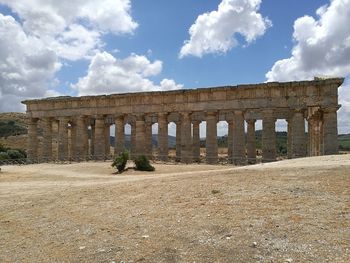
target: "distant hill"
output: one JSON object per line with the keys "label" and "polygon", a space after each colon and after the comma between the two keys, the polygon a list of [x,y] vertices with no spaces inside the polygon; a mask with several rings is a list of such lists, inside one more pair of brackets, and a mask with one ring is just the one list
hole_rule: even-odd
{"label": "distant hill", "polygon": [[27,119],[25,114],[23,113],[1,113],[0,116],[0,138],[3,137],[15,136],[25,134],[27,133]]}

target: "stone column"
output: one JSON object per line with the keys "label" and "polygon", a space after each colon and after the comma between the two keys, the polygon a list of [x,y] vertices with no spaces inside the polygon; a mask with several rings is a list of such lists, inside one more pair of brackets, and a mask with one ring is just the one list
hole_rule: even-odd
{"label": "stone column", "polygon": [[95,151],[95,119],[93,124],[91,124],[91,136],[90,145],[89,149],[90,147],[89,156],[90,154],[89,158],[93,158]]}
{"label": "stone column", "polygon": [[292,135],[293,131],[292,118],[286,120],[287,122],[287,153],[288,159],[291,159],[292,157],[292,140],[293,136]]}
{"label": "stone column", "polygon": [[233,119],[227,121],[228,123],[228,136],[227,140],[228,148],[228,161],[229,163],[233,163],[233,139],[234,123]]}
{"label": "stone column", "polygon": [[50,118],[44,118],[43,121],[43,144],[42,159],[45,161],[51,161],[52,159],[52,119]]}
{"label": "stone column", "polygon": [[326,155],[337,154],[338,152],[338,143],[337,136],[338,138],[337,121],[337,113],[338,107],[333,107],[335,108],[329,108],[323,109],[323,134],[324,154]]}
{"label": "stone column", "polygon": [[142,115],[138,115],[140,116],[137,116],[135,123],[136,132],[135,133],[136,144],[134,156],[137,157],[141,155],[145,155],[145,142],[146,138],[145,133],[145,123],[144,116]]}
{"label": "stone column", "polygon": [[176,161],[180,161],[181,159],[181,135],[182,131],[181,126],[181,121],[177,121],[176,124]]}
{"label": "stone column", "polygon": [[182,113],[181,114],[181,162],[186,163],[190,163],[192,160],[192,154],[193,154],[192,150],[192,146],[191,125],[191,117],[189,112],[184,112]]}
{"label": "stone column", "polygon": [[199,162],[200,160],[200,121],[192,121],[193,127],[193,161],[195,162]]}
{"label": "stone column", "polygon": [[166,113],[162,113],[158,114],[158,140],[159,154],[160,160],[165,161],[169,160],[168,159],[168,118],[167,120],[168,114]]}
{"label": "stone column", "polygon": [[94,142],[94,159],[97,160],[103,160],[105,157],[105,117],[103,116],[97,116],[95,119],[95,123]]}
{"label": "stone column", "polygon": [[206,159],[208,164],[213,164],[217,163],[218,159],[218,155],[217,134],[217,112],[207,112],[206,117]]}
{"label": "stone column", "polygon": [[115,117],[115,141],[114,154],[117,155],[118,155],[124,150],[125,136],[124,117],[121,115],[119,115]]}
{"label": "stone column", "polygon": [[305,126],[304,115],[304,111],[301,109],[296,109],[293,116],[292,121],[292,148],[292,158],[296,158],[305,157],[306,155],[306,147],[307,147],[306,143]]}
{"label": "stone column", "polygon": [[235,122],[234,126],[233,149],[233,160],[234,164],[239,165],[244,165],[246,162],[245,141],[244,121],[243,112],[241,111],[234,111],[234,122]]}
{"label": "stone column", "polygon": [[78,161],[87,159],[88,149],[88,133],[87,128],[86,117],[84,116],[79,116],[77,119],[76,139],[76,153],[75,157]]}
{"label": "stone column", "polygon": [[72,122],[71,121],[70,134],[70,158],[71,160],[75,160],[76,158],[76,149],[77,131],[77,127],[76,123]]}
{"label": "stone column", "polygon": [[321,119],[318,113],[308,119],[308,123],[309,141],[309,155],[312,156],[317,156],[321,155]]}
{"label": "stone column", "polygon": [[62,161],[64,161],[68,159],[68,124],[69,118],[67,117],[60,117],[59,119],[58,138],[58,159]]}
{"label": "stone column", "polygon": [[105,133],[105,155],[107,159],[109,158],[110,154],[110,125],[111,124],[107,123],[105,125],[104,135]]}
{"label": "stone column", "polygon": [[266,110],[264,111],[263,122],[262,145],[262,152],[263,162],[271,162],[276,160],[276,140],[275,123],[276,119],[275,119],[273,110]]}
{"label": "stone column", "polygon": [[34,118],[32,118],[29,120],[28,129],[28,137],[27,142],[28,146],[27,155],[27,159],[30,161],[37,161],[38,155],[38,134],[37,129],[38,123],[38,119]]}
{"label": "stone column", "polygon": [[136,126],[135,121],[132,121],[130,124],[131,129],[130,148],[130,154],[133,159],[136,149]]}
{"label": "stone column", "polygon": [[251,164],[255,164],[256,162],[256,149],[255,130],[255,124],[256,120],[254,119],[250,119],[246,121],[248,125],[247,128],[247,151],[248,163]]}
{"label": "stone column", "polygon": [[148,120],[146,120],[145,123],[145,153],[148,158],[152,158],[152,121]]}

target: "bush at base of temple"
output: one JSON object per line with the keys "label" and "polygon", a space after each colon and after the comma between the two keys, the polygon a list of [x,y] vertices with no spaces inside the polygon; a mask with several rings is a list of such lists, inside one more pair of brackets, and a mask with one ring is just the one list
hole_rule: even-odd
{"label": "bush at base of temple", "polygon": [[128,151],[125,150],[117,156],[113,162],[111,166],[114,167],[116,167],[119,173],[122,173],[125,169],[127,162],[129,158],[129,156]]}
{"label": "bush at base of temple", "polygon": [[154,171],[155,169],[150,163],[147,157],[143,155],[140,155],[134,160],[136,168],[136,170],[143,171]]}

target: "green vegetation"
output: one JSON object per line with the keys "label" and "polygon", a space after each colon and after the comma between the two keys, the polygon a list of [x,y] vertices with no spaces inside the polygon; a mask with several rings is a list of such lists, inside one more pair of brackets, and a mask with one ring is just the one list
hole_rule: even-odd
{"label": "green vegetation", "polygon": [[338,138],[339,150],[348,151],[350,151],[350,134],[345,134],[343,135],[339,135]]}
{"label": "green vegetation", "polygon": [[0,160],[7,160],[12,159],[10,160],[20,159],[24,159],[26,158],[26,154],[24,150],[20,149],[13,149],[3,146],[5,145],[0,144]]}
{"label": "green vegetation", "polygon": [[144,155],[139,155],[134,161],[136,166],[136,170],[143,171],[154,171],[155,169],[150,163],[148,158]]}
{"label": "green vegetation", "polygon": [[16,135],[25,134],[27,133],[27,129],[13,121],[0,121],[0,137],[6,137]]}
{"label": "green vegetation", "polygon": [[121,173],[125,170],[126,165],[129,158],[129,154],[127,150],[125,150],[117,156],[113,162],[111,166],[117,168],[118,172]]}

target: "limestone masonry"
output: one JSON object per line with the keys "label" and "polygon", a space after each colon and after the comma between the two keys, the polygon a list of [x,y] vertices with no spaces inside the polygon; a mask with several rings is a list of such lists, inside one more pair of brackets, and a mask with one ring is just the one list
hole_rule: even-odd
{"label": "limestone masonry", "polygon": [[[216,163],[218,159],[217,132],[217,121],[228,121],[228,159],[237,164],[256,163],[255,132],[255,120],[262,120],[263,125],[262,146],[262,161],[272,161],[276,160],[276,144],[275,123],[277,119],[285,119],[288,123],[288,157],[293,158],[337,153],[337,128],[338,88],[343,82],[344,78],[316,79],[312,81],[287,82],[283,83],[274,82],[260,84],[159,92],[149,92],[77,97],[61,97],[22,101],[27,107],[27,114],[30,119],[28,134],[28,159],[42,161],[55,159],[64,160],[83,160],[88,158],[103,159],[110,155],[110,126],[114,124],[116,137],[114,148],[114,155],[124,150],[124,125],[128,123],[131,127],[131,153],[135,156],[143,154],[150,156],[152,152],[152,124],[158,123],[158,156],[165,162],[168,158],[168,122],[176,122],[176,157],[183,162],[187,163],[200,160],[200,147],[199,126],[202,121],[206,121],[206,159],[208,163]],[[39,124],[43,131],[43,148],[39,150],[38,131]],[[57,156],[53,156],[53,140],[57,140]],[[53,126],[58,127],[58,134],[53,134]],[[305,122],[307,123],[308,137],[305,132]],[[245,121],[247,125],[247,133],[245,133]]]}

